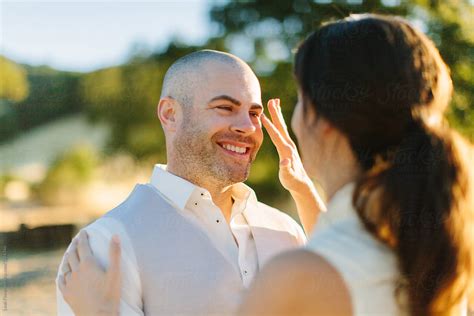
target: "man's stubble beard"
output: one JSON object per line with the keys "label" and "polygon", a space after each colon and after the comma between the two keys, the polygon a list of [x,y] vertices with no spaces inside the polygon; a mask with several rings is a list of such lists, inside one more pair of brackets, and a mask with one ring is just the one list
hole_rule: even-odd
{"label": "man's stubble beard", "polygon": [[208,134],[198,126],[188,119],[182,123],[187,127],[181,129],[176,135],[173,143],[174,155],[174,159],[176,159],[181,170],[181,176],[185,176],[186,179],[199,186],[212,185],[220,187],[224,187],[247,180],[250,170],[251,164],[256,157],[251,157],[245,167],[236,162],[235,163],[240,170],[236,172],[236,168],[231,167],[229,162],[225,162],[223,156],[218,151],[220,150],[214,140],[208,138]]}

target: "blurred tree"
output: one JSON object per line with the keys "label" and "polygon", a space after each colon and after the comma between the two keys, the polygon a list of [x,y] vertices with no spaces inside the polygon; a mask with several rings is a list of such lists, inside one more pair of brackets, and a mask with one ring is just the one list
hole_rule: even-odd
{"label": "blurred tree", "polygon": [[165,70],[161,64],[151,61],[147,61],[136,64],[129,64],[119,67],[104,69],[85,75],[81,80],[81,90],[85,99],[87,112],[92,120],[108,122],[112,130],[109,148],[113,151],[120,150],[130,151],[135,157],[144,157],[163,149],[161,142],[162,138],[158,121],[155,118],[154,107],[159,99],[160,85]]}
{"label": "blurred tree", "polygon": [[58,71],[45,66],[39,67],[27,67],[28,75],[28,79],[30,86],[30,93],[28,97],[22,101],[14,104],[17,114],[19,127],[23,130],[26,130],[36,126],[50,121],[68,114],[77,113],[83,109],[82,99],[78,89],[78,81],[81,74],[75,73]]}
{"label": "blurred tree", "polygon": [[28,94],[29,86],[27,79],[26,70],[18,64],[0,55],[0,142],[18,131],[17,118],[15,111],[12,106],[12,103],[20,101],[26,98]]}
{"label": "blurred tree", "polygon": [[77,146],[59,156],[51,166],[42,182],[36,188],[37,193],[41,201],[47,204],[51,205],[67,203],[71,204],[79,194],[84,187],[93,179],[95,168],[98,162],[98,155],[93,149],[87,146]]}
{"label": "blurred tree", "polygon": [[5,100],[0,99],[0,143],[5,140],[14,135],[18,132],[19,128],[18,128],[16,112],[14,110],[11,101]]}
{"label": "blurred tree", "polygon": [[217,24],[229,39],[228,48],[232,50],[237,49],[246,41],[247,60],[257,65],[257,72],[262,64],[273,64],[263,68],[273,69],[275,63],[282,60],[292,62],[291,52],[303,38],[324,22],[343,18],[352,13],[364,13],[368,12],[384,14],[407,15],[410,7],[404,3],[399,4],[398,1],[362,0],[345,1],[311,0],[298,0],[273,2],[262,0],[254,1],[232,1],[222,5],[215,5],[210,12],[211,20]]}
{"label": "blurred tree", "polygon": [[24,68],[10,60],[0,55],[0,99],[4,99],[12,101],[20,101],[24,99],[28,94],[28,82],[26,76],[26,72]]}
{"label": "blurred tree", "polygon": [[[79,92],[78,85],[80,74],[76,73],[58,71],[48,67],[44,66],[37,67],[25,66],[26,77],[29,88],[29,94],[24,98],[15,102],[0,99],[0,142],[6,141],[33,127],[46,123],[66,115],[80,112],[83,108],[82,97]],[[6,101],[9,106],[3,106]]]}
{"label": "blurred tree", "polygon": [[454,85],[454,94],[448,117],[452,124],[472,140],[474,140],[474,106],[472,102],[474,99],[474,5],[467,0],[432,0],[428,1],[424,0],[417,0],[413,5],[413,16],[424,21],[427,27],[427,34],[434,40],[444,59],[451,69],[451,74]]}

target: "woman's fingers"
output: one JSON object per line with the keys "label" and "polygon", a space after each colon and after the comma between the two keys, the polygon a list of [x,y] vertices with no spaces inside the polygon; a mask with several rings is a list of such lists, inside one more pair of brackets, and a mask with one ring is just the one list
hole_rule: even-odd
{"label": "woman's fingers", "polygon": [[270,120],[263,114],[262,115],[262,122],[270,137],[272,141],[275,146],[280,157],[280,160],[291,157],[291,147],[290,147],[282,136],[280,132]]}
{"label": "woman's fingers", "polygon": [[284,122],[279,115],[277,105],[279,103],[278,99],[270,99],[267,104],[268,109],[272,120],[272,122],[277,129],[283,134],[284,130],[285,132],[285,127]]}
{"label": "woman's fingers", "polygon": [[64,274],[70,271],[71,271],[70,268],[67,257],[68,256],[68,252],[66,252],[64,256],[64,261],[61,267],[61,273]]}
{"label": "woman's fingers", "polygon": [[280,160],[280,170],[286,172],[290,174],[292,174],[292,172],[291,159],[287,158],[285,158]]}
{"label": "woman's fingers", "polygon": [[267,104],[272,120],[272,122],[279,131],[280,132],[283,139],[291,146],[295,148],[297,147],[295,145],[289,134],[288,129],[283,116],[280,105],[280,100],[278,99],[270,99]]}
{"label": "woman's fingers", "polygon": [[87,257],[92,256],[92,251],[90,247],[87,232],[83,230],[79,233],[78,247],[78,251],[79,259],[82,260]]}
{"label": "woman's fingers", "polygon": [[276,99],[276,104],[278,116],[280,120],[283,127],[284,137],[290,145],[296,148],[296,144],[294,142],[291,138],[283,115],[282,110],[280,103],[280,99]]}
{"label": "woman's fingers", "polygon": [[110,263],[109,267],[107,271],[107,276],[110,294],[114,296],[120,296],[121,270],[120,266],[121,256],[121,251],[120,240],[118,235],[114,235],[111,240],[110,244],[109,253],[109,259]]}
{"label": "woman's fingers", "polygon": [[79,258],[77,252],[77,239],[73,241],[73,242],[70,249],[66,252],[65,257],[66,255],[66,260],[69,266],[70,270],[71,271],[75,271],[78,269],[79,263]]}
{"label": "woman's fingers", "polygon": [[118,235],[113,235],[110,242],[109,256],[110,264],[108,272],[114,273],[121,270],[120,269],[121,250],[120,243],[120,239]]}

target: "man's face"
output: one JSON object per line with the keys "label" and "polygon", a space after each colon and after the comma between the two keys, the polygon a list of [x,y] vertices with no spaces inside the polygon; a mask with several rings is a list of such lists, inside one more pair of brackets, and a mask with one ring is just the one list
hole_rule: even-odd
{"label": "man's face", "polygon": [[[249,71],[245,72],[225,65],[209,65],[207,74],[203,74],[202,83],[198,85],[193,97],[193,104],[183,105],[183,119],[176,133],[173,146],[182,161],[186,164],[185,168],[202,179],[211,178],[225,185],[241,182],[247,179],[251,165],[263,141],[263,135],[260,117],[262,112],[260,87],[257,78]],[[189,170],[190,166],[194,170]]]}

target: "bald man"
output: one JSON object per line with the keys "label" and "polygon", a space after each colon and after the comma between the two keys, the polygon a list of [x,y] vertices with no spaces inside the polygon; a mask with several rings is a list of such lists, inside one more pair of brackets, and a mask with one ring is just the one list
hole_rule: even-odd
{"label": "bald man", "polygon": [[[83,229],[87,231],[92,252],[102,267],[107,268],[109,264],[109,243],[114,233],[120,236],[122,250],[120,263],[122,274],[120,305],[120,315],[231,315],[238,305],[242,295],[260,268],[273,256],[287,249],[303,245],[306,239],[301,227],[287,215],[258,201],[254,191],[243,183],[248,177],[250,168],[262,143],[263,137],[260,117],[263,111],[259,81],[248,65],[237,57],[226,53],[206,50],[193,53],[176,61],[166,73],[157,112],[166,137],[167,165],[155,165],[150,183],[137,186],[123,203]],[[71,272],[78,269],[82,254],[76,250],[77,235],[68,248],[59,268],[57,280],[67,280]],[[74,315],[59,289],[57,293],[59,315]]]}

